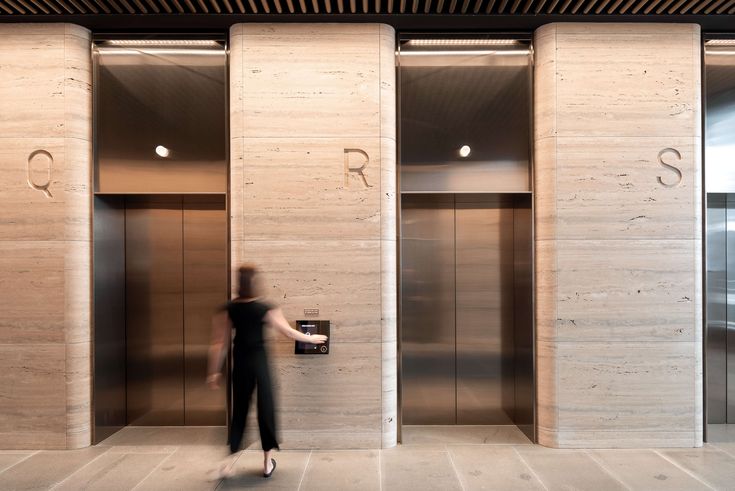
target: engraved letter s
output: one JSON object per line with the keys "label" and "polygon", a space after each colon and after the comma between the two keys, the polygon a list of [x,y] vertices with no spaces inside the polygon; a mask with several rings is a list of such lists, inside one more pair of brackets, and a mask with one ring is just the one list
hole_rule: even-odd
{"label": "engraved letter s", "polygon": [[673,187],[677,186],[681,183],[682,179],[682,173],[680,169],[668,163],[664,162],[663,158],[664,154],[669,153],[673,153],[678,160],[682,160],[681,153],[677,150],[673,148],[665,148],[659,152],[658,157],[658,161],[662,166],[675,172],[677,177],[675,182],[669,183],[664,182],[661,176],[656,176],[659,183],[666,187]]}
{"label": "engraved letter s", "polygon": [[[52,180],[51,175],[52,175],[53,157],[48,151],[42,150],[36,150],[29,155],[27,163],[27,180],[28,184],[32,189],[43,192],[47,198],[53,198],[53,197],[49,189]],[[34,172],[46,172],[47,178],[45,183],[38,183],[34,182]],[[31,168],[35,165],[40,167],[36,169]],[[42,166],[46,167],[44,170]]]}

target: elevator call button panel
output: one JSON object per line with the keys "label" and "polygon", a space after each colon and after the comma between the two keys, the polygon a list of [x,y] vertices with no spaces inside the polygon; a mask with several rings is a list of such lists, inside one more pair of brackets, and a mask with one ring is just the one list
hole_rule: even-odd
{"label": "elevator call button panel", "polygon": [[[297,320],[296,323],[297,329],[308,335],[319,334],[330,336],[330,320]],[[329,353],[329,339],[323,344],[316,344],[304,343],[297,341],[295,343],[295,354],[320,354],[324,355]]]}

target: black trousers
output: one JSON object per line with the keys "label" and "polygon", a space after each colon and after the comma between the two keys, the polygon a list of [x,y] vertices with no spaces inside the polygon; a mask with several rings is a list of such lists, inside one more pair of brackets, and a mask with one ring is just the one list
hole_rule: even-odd
{"label": "black trousers", "polygon": [[267,358],[265,350],[239,353],[235,352],[232,378],[233,390],[233,409],[230,430],[230,448],[232,453],[239,451],[244,434],[247,417],[252,395],[257,386],[257,417],[263,451],[267,451],[278,447],[276,436],[275,405]]}

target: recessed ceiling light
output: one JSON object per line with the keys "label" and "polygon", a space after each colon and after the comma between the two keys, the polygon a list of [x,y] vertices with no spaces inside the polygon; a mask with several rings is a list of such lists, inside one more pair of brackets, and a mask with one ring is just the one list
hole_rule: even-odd
{"label": "recessed ceiling light", "polygon": [[407,41],[409,45],[414,46],[485,46],[510,45],[517,45],[521,43],[517,40],[511,39],[415,39]]}
{"label": "recessed ceiling light", "polygon": [[705,42],[706,47],[707,46],[735,46],[735,39],[720,39],[716,40],[710,40]]}
{"label": "recessed ceiling light", "polygon": [[105,42],[105,44],[117,46],[149,46],[153,47],[158,46],[208,46],[213,47],[220,46],[219,42],[212,40],[159,40],[147,39],[143,40],[130,39],[126,40],[109,40]]}
{"label": "recessed ceiling light", "polygon": [[471,147],[468,145],[462,145],[464,146],[460,147],[459,152],[460,157],[465,158],[469,156],[471,152]]}
{"label": "recessed ceiling light", "polygon": [[163,158],[167,158],[170,154],[170,150],[166,147],[161,145],[157,145],[155,149],[155,153],[159,156]]}

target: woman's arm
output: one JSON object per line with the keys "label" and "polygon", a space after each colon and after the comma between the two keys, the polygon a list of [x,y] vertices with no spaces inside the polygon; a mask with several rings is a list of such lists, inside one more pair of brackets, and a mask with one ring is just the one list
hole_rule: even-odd
{"label": "woman's arm", "polygon": [[207,382],[214,388],[218,387],[221,376],[221,372],[222,366],[229,348],[229,329],[230,325],[229,316],[227,310],[222,310],[214,315],[212,321],[212,340],[209,348],[208,365],[208,373]]}
{"label": "woman's arm", "polygon": [[322,344],[326,342],[327,336],[318,334],[312,335],[307,335],[299,331],[292,328],[288,323],[280,309],[279,308],[269,310],[265,318],[266,322],[272,326],[281,334],[287,337],[301,342],[313,344]]}

